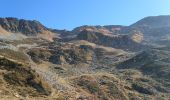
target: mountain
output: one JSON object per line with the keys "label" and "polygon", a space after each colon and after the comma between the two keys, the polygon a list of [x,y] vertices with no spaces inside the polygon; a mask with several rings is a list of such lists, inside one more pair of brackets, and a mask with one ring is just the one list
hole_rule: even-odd
{"label": "mountain", "polygon": [[168,15],[164,16],[166,15],[161,15],[163,16],[154,16],[146,17],[142,19],[131,25],[131,27],[144,27],[153,28],[157,28],[170,27],[170,16]]}
{"label": "mountain", "polygon": [[87,30],[97,32],[105,33],[106,35],[106,33],[111,34],[115,34],[120,30],[126,26],[118,25],[111,25],[99,26],[101,25],[95,26],[91,26],[85,25],[83,26],[77,27],[72,30],[73,33],[78,33],[84,30]]}
{"label": "mountain", "polygon": [[119,35],[105,34],[101,32],[95,32],[87,30],[85,30],[81,31],[77,36],[77,39],[84,40],[97,44],[106,46],[111,47],[117,48],[124,49],[134,50],[135,47],[137,51],[138,50],[142,48],[142,44],[141,46],[138,42],[142,41],[143,37],[142,38],[142,34],[138,34],[138,33],[131,35]]}
{"label": "mountain", "polygon": [[129,26],[116,25],[94,26],[85,25],[83,26],[77,27],[71,31],[48,28],[43,25],[38,21],[32,20],[19,19],[10,17],[6,18],[0,18],[0,98],[6,100],[54,100],[170,100],[170,77],[169,79],[170,71],[170,40],[169,16],[150,16],[152,17],[147,17]]}
{"label": "mountain", "polygon": [[1,28],[9,33],[22,33],[23,35],[30,36],[39,36],[46,39],[51,40],[52,40],[54,34],[50,31],[44,26],[39,22],[35,20],[28,20],[20,19],[9,17],[5,18],[0,18],[0,26]]}
{"label": "mountain", "polygon": [[151,35],[151,36],[155,35],[156,36],[160,36],[160,37],[162,36],[170,33],[170,16],[168,15],[164,16],[166,15],[162,16],[164,15],[160,16],[152,16],[144,18],[129,26],[129,27],[133,29],[140,30],[143,34],[147,35]]}

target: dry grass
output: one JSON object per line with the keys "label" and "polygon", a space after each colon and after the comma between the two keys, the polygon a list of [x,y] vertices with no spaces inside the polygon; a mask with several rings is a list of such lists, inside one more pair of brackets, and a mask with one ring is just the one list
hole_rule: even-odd
{"label": "dry grass", "polygon": [[[88,74],[80,76],[79,76],[72,78],[74,86],[76,87],[78,92],[80,93],[80,98],[82,98],[84,97],[81,97],[81,94],[85,94],[84,99],[86,98],[88,100],[94,99],[99,100],[129,100],[131,98],[128,94],[130,90],[126,90],[124,87],[124,85],[127,85],[122,81],[121,81],[113,75],[112,74],[104,73],[98,73],[96,74]],[[138,96],[137,95],[133,95],[134,98],[138,98],[140,100]],[[135,93],[131,91],[132,95],[133,94]]]}
{"label": "dry grass", "polygon": [[0,58],[0,69],[2,70],[0,75],[1,81],[2,79],[1,86],[5,85],[4,86],[8,85],[7,91],[14,92],[19,93],[17,94],[22,96],[20,97],[24,97],[28,95],[33,96],[49,95],[51,90],[50,86],[45,82],[43,80],[38,74],[27,65],[26,67],[25,64],[22,64],[16,61],[16,62],[10,59],[2,58]]}
{"label": "dry grass", "polygon": [[19,62],[28,63],[28,59],[26,55],[22,52],[18,51],[14,51],[9,49],[0,49],[0,55],[6,58],[12,59],[18,61]]}

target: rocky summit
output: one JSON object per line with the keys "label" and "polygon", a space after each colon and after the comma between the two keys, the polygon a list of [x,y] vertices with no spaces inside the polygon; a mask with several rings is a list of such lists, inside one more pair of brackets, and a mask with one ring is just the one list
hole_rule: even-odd
{"label": "rocky summit", "polygon": [[146,17],[129,26],[118,25],[94,26],[85,25],[77,27],[70,31],[68,30],[62,30],[49,28],[43,25],[39,22],[35,20],[27,20],[10,17],[4,18],[0,18],[0,96],[2,100],[169,100],[170,98],[170,42],[170,16],[165,16],[154,16]]}

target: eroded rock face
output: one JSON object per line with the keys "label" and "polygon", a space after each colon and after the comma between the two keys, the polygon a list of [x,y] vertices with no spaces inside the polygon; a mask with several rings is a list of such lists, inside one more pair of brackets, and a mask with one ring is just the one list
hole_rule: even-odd
{"label": "eroded rock face", "polygon": [[0,18],[0,24],[2,27],[3,28],[8,31],[13,32],[20,32],[27,35],[35,35],[42,32],[43,30],[47,30],[40,22],[36,21],[30,21],[22,19],[20,20],[16,18]]}
{"label": "eroded rock face", "polygon": [[51,40],[52,40],[53,36],[54,36],[52,32],[50,31],[44,26],[39,22],[35,20],[28,20],[20,19],[9,17],[5,18],[0,18],[0,26],[4,29],[9,32],[16,33],[21,33],[28,36],[40,36],[46,39]]}
{"label": "eroded rock face", "polygon": [[138,43],[141,43],[142,42],[144,38],[143,34],[139,31],[134,30],[131,35],[132,36],[130,36],[132,40]]}
{"label": "eroded rock face", "polygon": [[139,44],[143,39],[143,35],[141,33],[137,33],[137,32],[130,36],[128,35],[111,35],[113,36],[102,34],[104,33],[97,32],[93,32],[86,30],[85,30],[81,32],[77,35],[77,39],[82,40],[84,40],[94,43],[101,45],[107,46],[111,47],[124,49],[135,50],[135,49],[138,50],[142,48],[142,46],[143,45]]}

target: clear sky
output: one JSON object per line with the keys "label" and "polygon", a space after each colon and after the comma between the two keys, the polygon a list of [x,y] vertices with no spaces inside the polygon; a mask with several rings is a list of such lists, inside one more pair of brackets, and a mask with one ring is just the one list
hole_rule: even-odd
{"label": "clear sky", "polygon": [[32,20],[34,19],[39,21],[46,26],[51,28],[64,29],[72,29],[75,27],[83,25],[129,25],[144,17],[148,16],[163,15],[170,15],[170,0],[0,0],[0,17],[14,17],[28,19]]}

